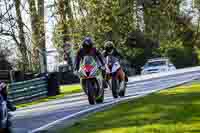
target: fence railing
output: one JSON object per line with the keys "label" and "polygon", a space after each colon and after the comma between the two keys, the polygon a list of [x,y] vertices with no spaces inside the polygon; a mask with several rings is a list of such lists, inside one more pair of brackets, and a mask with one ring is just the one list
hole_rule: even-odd
{"label": "fence railing", "polygon": [[0,70],[0,80],[7,83],[13,80],[11,79],[13,78],[12,75],[12,71],[6,70]]}
{"label": "fence railing", "polygon": [[28,101],[32,101],[34,99],[42,98],[47,96],[48,90],[48,81],[46,77],[40,77],[42,78],[38,78],[31,80],[20,82],[12,83],[8,85],[8,99],[13,103],[23,103]]}

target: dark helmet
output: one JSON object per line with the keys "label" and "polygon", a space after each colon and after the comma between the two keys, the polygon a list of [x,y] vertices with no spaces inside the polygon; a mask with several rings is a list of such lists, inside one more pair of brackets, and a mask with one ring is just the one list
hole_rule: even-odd
{"label": "dark helmet", "polygon": [[107,41],[104,45],[104,49],[109,52],[111,52],[112,51],[114,47],[114,43],[111,41]]}
{"label": "dark helmet", "polygon": [[92,48],[94,43],[93,42],[91,38],[90,37],[86,37],[83,42],[82,45],[83,48]]}

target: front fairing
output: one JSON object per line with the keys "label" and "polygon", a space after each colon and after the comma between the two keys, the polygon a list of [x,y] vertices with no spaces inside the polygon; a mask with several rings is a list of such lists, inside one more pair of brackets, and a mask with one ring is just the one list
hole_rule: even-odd
{"label": "front fairing", "polygon": [[116,73],[119,68],[121,67],[119,61],[116,57],[112,56],[108,56],[106,59],[106,73],[112,74],[110,73]]}
{"label": "front fairing", "polygon": [[93,56],[85,56],[81,62],[80,69],[79,68],[79,73],[80,77],[85,79],[89,78],[93,78],[97,77],[99,73],[99,69],[96,61]]}
{"label": "front fairing", "polygon": [[112,71],[110,72],[114,73],[118,71],[117,70],[121,67],[120,66],[119,62],[115,62],[117,63],[114,63],[112,67]]}

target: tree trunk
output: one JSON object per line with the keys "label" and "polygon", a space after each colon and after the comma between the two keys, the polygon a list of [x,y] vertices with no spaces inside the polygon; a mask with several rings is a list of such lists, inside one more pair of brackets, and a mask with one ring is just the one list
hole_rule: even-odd
{"label": "tree trunk", "polygon": [[[32,34],[33,52],[33,62],[35,70],[36,71],[38,71],[40,67],[40,54],[44,54],[45,50],[45,37],[44,20],[44,0],[39,0],[37,1],[38,5],[38,9],[37,11],[36,5],[36,1],[34,0],[28,0],[30,13],[31,19]],[[43,57],[43,63],[45,69],[46,67],[46,60],[44,55]]]}
{"label": "tree trunk", "polygon": [[46,51],[46,45],[45,30],[45,24],[44,20],[45,22],[44,18],[45,14],[44,13],[44,0],[38,0],[38,7],[39,23],[39,28],[40,26],[39,33],[40,39],[39,43],[39,47],[42,51],[44,55],[43,56],[43,62],[44,68],[44,72],[47,72],[47,66]]}
{"label": "tree trunk", "polygon": [[60,0],[58,5],[60,20],[60,22],[62,26],[63,36],[63,43],[64,43],[70,40],[69,33],[69,31],[67,21],[67,15],[66,4],[68,0],[64,1],[66,0]]}
{"label": "tree trunk", "polygon": [[19,50],[21,54],[23,64],[22,65],[22,70],[25,72],[29,70],[30,69],[29,64],[29,62],[27,52],[27,48],[24,34],[24,30],[23,27],[24,27],[21,14],[20,5],[21,1],[20,0],[16,0],[15,3],[16,14],[18,27],[19,29],[19,38],[20,42],[18,46]]}
{"label": "tree trunk", "polygon": [[36,6],[35,0],[28,0],[30,13],[31,20],[32,36],[33,52],[33,58],[32,58],[34,66],[34,71],[38,71],[39,69],[39,53],[37,49],[38,47],[39,49],[39,41],[40,37],[39,39],[40,36],[39,36],[38,17]]}
{"label": "tree trunk", "polygon": [[72,48],[71,43],[68,42],[71,40],[70,34],[69,36],[70,32],[69,26],[70,27],[72,27],[73,18],[73,14],[71,9],[70,0],[60,0],[58,6],[60,19],[60,23],[62,26],[63,41],[63,45],[67,45],[65,47],[65,49],[69,49],[70,50],[66,50],[65,57],[65,59],[68,63],[70,68],[71,67],[72,69],[73,63],[72,65],[72,60],[70,56],[71,52],[70,54]]}

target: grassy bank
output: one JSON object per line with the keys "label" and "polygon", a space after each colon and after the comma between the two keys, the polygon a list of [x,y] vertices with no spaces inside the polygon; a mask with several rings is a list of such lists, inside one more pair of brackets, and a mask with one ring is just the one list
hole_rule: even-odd
{"label": "grassy bank", "polygon": [[33,105],[44,102],[46,102],[57,99],[61,99],[68,95],[81,92],[81,88],[80,85],[76,84],[78,85],[71,85],[61,86],[60,89],[61,94],[56,96],[52,96],[45,98],[41,99],[31,102],[23,104],[17,105],[17,108],[25,107]]}
{"label": "grassy bank", "polygon": [[71,127],[63,129],[56,133],[67,133],[65,132],[72,133],[200,133],[200,84],[195,84],[193,85],[185,86],[159,92],[133,101],[118,105],[109,110],[102,112],[97,113],[82,120]]}

